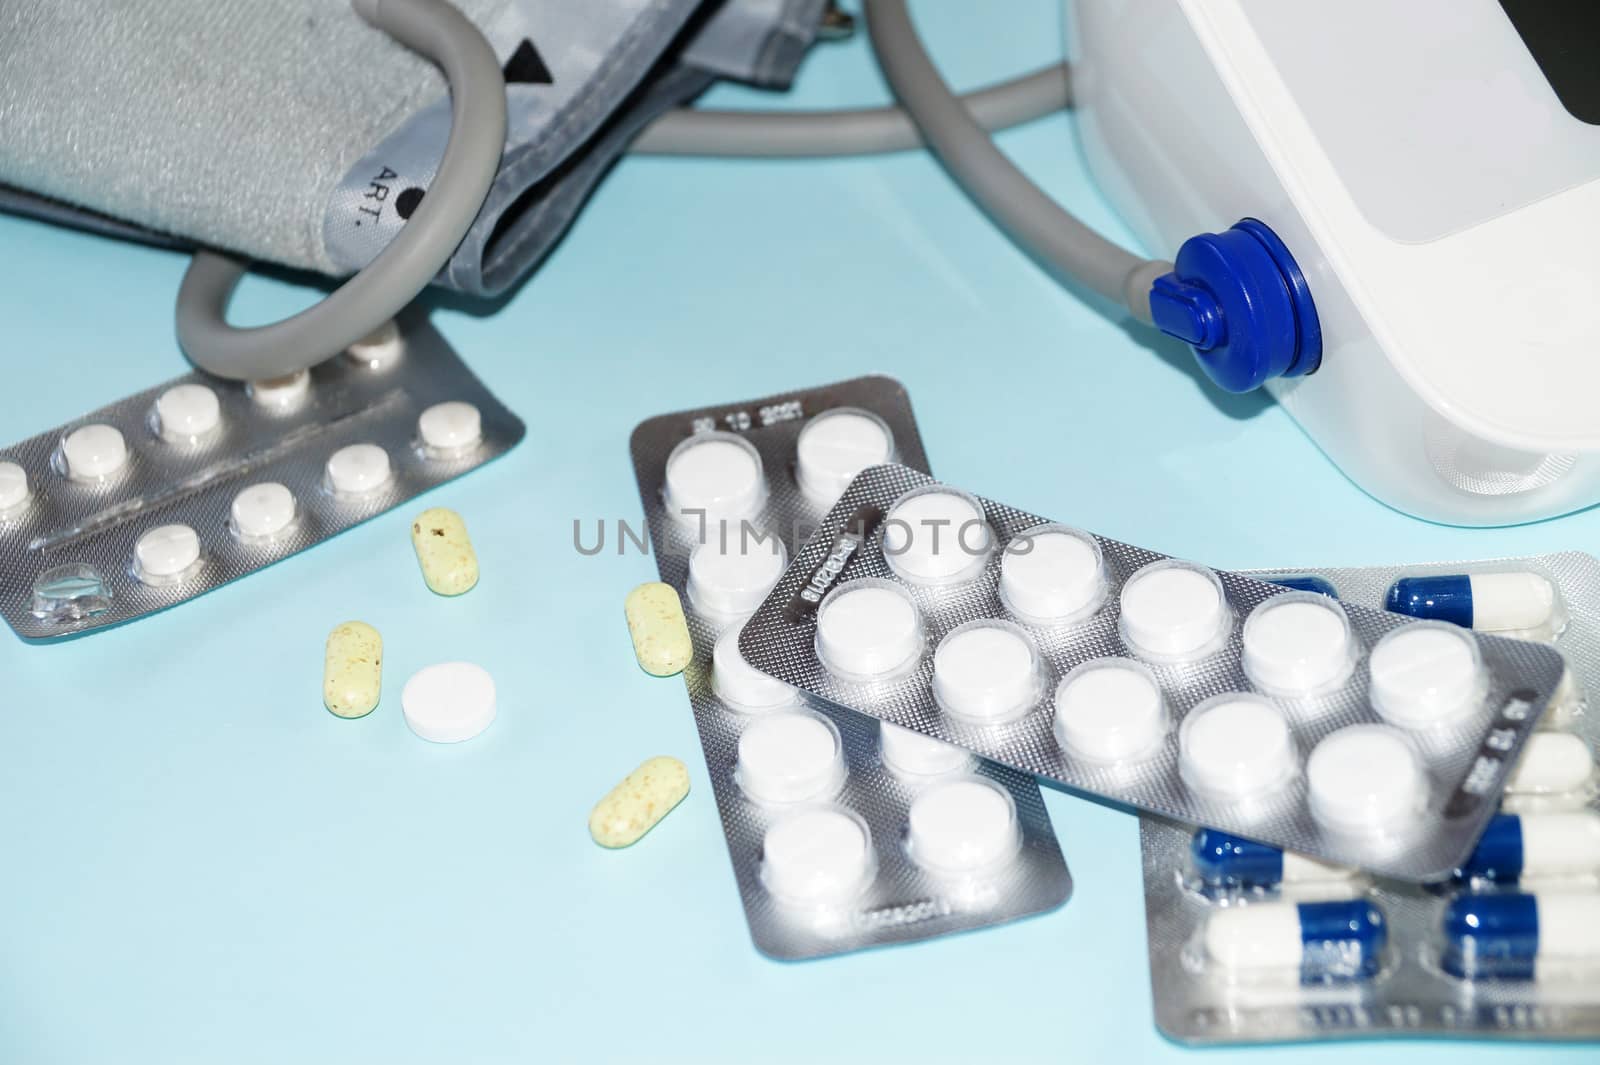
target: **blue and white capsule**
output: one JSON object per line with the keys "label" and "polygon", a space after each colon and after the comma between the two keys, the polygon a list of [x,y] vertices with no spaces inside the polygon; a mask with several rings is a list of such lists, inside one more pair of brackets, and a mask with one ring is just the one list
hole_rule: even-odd
{"label": "blue and white capsule", "polygon": [[1266,901],[1212,910],[1203,931],[1203,948],[1206,964],[1223,974],[1245,979],[1295,973],[1302,984],[1316,984],[1370,979],[1380,971],[1388,924],[1381,910],[1369,900],[1363,899],[1311,902]]}
{"label": "blue and white capsule", "polygon": [[1554,585],[1548,578],[1531,570],[1408,577],[1397,579],[1387,591],[1386,609],[1418,618],[1443,621],[1482,631],[1515,631],[1552,635],[1562,627],[1562,608]]}
{"label": "blue and white capsule", "polygon": [[1339,598],[1336,587],[1329,580],[1314,574],[1275,577],[1269,583],[1291,589],[1319,594],[1335,599]]}
{"label": "blue and white capsule", "polygon": [[1345,884],[1359,876],[1359,872],[1348,867],[1334,865],[1209,828],[1198,829],[1191,842],[1191,858],[1193,870],[1204,887],[1211,890],[1261,890],[1288,889],[1311,884]]}
{"label": "blue and white capsule", "polygon": [[1460,895],[1448,902],[1442,919],[1440,965],[1446,972],[1461,979],[1548,980],[1593,979],[1600,975],[1600,892],[1511,892]]}
{"label": "blue and white capsule", "polygon": [[1499,814],[1492,818],[1471,855],[1454,873],[1459,881],[1485,881],[1503,884],[1516,883],[1525,879],[1562,879],[1600,876],[1600,813],[1586,810],[1532,814]]}

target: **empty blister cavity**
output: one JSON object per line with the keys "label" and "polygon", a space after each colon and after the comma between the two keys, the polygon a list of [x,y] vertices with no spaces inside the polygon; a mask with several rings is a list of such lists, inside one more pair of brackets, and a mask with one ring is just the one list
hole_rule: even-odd
{"label": "empty blister cavity", "polygon": [[97,616],[109,610],[112,602],[112,592],[103,575],[93,566],[83,563],[66,563],[46,570],[35,578],[31,591],[30,614],[39,620],[54,623],[70,623]]}
{"label": "empty blister cavity", "polygon": [[296,500],[288,488],[278,482],[263,482],[248,486],[237,493],[230,505],[230,532],[243,543],[263,543],[271,541],[288,531],[296,524],[298,513]]}
{"label": "empty blister cavity", "polygon": [[747,536],[744,529],[723,526],[705,542],[695,547],[690,557],[687,589],[689,602],[697,611],[727,617],[748,614],[756,608],[782,575],[787,563],[787,550],[777,536]]}
{"label": "empty blister cavity", "polygon": [[1379,715],[1392,724],[1409,729],[1424,729],[1454,724],[1473,714],[1483,700],[1486,683],[1481,657],[1474,638],[1464,630],[1448,623],[1423,621],[1389,631],[1374,645],[1369,661],[1371,703]]}
{"label": "empty blister cavity", "polygon": [[969,770],[975,762],[974,757],[962,748],[886,722],[880,722],[880,757],[883,764],[892,772],[903,779],[922,780],[946,776]]}
{"label": "empty blister cavity", "polygon": [[1460,894],[1445,906],[1440,925],[1439,963],[1443,970],[1456,978],[1477,981],[1587,982],[1600,979],[1600,891],[1560,891]]}
{"label": "empty blister cavity", "polygon": [[1525,633],[1549,637],[1563,630],[1566,618],[1560,597],[1551,578],[1528,569],[1472,573],[1401,577],[1388,590],[1384,605],[1391,611],[1485,631]]}
{"label": "empty blister cavity", "polygon": [[1282,711],[1268,699],[1251,693],[1223,693],[1201,702],[1186,714],[1179,731],[1180,771],[1184,781],[1194,792],[1215,801],[1245,801],[1273,794],[1297,774],[1298,762],[1291,732]]}
{"label": "empty blister cavity", "polygon": [[57,454],[60,472],[71,480],[82,483],[95,483],[103,481],[118,473],[127,464],[128,450],[124,436],[118,428],[103,424],[90,424],[74,429],[63,436]]}
{"label": "empty blister cavity", "polygon": [[1283,696],[1308,696],[1332,690],[1349,678],[1359,652],[1346,613],[1337,601],[1315,592],[1292,592],[1264,601],[1251,612],[1242,630],[1242,665],[1252,684],[1262,691]]}
{"label": "empty blister cavity", "polygon": [[882,419],[870,412],[854,408],[837,408],[819,413],[802,428],[796,444],[796,480],[804,495],[816,505],[832,505],[858,473],[867,467],[891,461],[895,453],[892,433]]}
{"label": "empty blister cavity", "polygon": [[1583,806],[1595,797],[1596,769],[1594,755],[1581,735],[1559,732],[1538,732],[1528,738],[1514,767],[1506,779],[1502,808],[1511,811]]}
{"label": "empty blister cavity", "polygon": [[433,458],[456,458],[473,451],[482,441],[482,414],[474,404],[460,401],[448,401],[427,407],[418,418],[418,433],[424,455]]}
{"label": "empty blister cavity", "polygon": [[925,646],[921,614],[908,592],[891,581],[864,579],[840,584],[822,600],[818,610],[815,643],[816,654],[828,670],[843,679],[855,681],[881,680],[899,676],[916,664]]}
{"label": "empty blister cavity", "polygon": [[301,370],[283,376],[253,381],[248,384],[247,391],[251,398],[257,405],[270,411],[283,412],[298,408],[308,397],[312,384],[309,370]]}
{"label": "empty blister cavity", "polygon": [[1158,662],[1182,661],[1206,656],[1221,648],[1230,630],[1233,618],[1217,574],[1205,567],[1171,558],[1146,565],[1128,578],[1121,591],[1119,631],[1125,644],[1137,655]]}
{"label": "empty blister cavity", "polygon": [[1103,764],[1116,764],[1143,760],[1162,750],[1169,727],[1169,718],[1160,687],[1151,671],[1139,662],[1119,658],[1102,658],[1079,664],[1060,681],[1054,695],[1054,732],[1063,749],[1077,757]]}
{"label": "empty blister cavity", "polygon": [[0,520],[8,519],[16,516],[26,509],[32,495],[26,470],[20,465],[8,460],[0,460]]}
{"label": "empty blister cavity", "polygon": [[1038,704],[1044,681],[1043,664],[1036,647],[1025,631],[1010,622],[984,618],[955,627],[940,642],[934,654],[933,693],[940,708],[953,718],[976,724],[990,725],[1014,721]]}
{"label": "empty blister cavity", "polygon": [[1108,587],[1107,569],[1098,542],[1090,535],[1067,526],[1052,524],[1025,531],[1010,542],[1002,553],[999,594],[1009,612],[1024,622],[1045,626],[1069,624],[1095,613],[1104,602]]}
{"label": "empty blister cavity", "polygon": [[172,523],[151,529],[142,534],[135,543],[132,571],[139,580],[147,585],[160,586],[178,583],[187,579],[198,569],[201,559],[201,548],[198,536],[192,527],[179,523]]}
{"label": "empty blister cavity", "polygon": [[704,528],[709,524],[729,523],[756,514],[766,500],[767,489],[762,461],[758,452],[748,441],[732,433],[709,431],[694,435],[674,447],[667,460],[665,479],[665,503],[669,514],[681,521]]}
{"label": "empty blister cavity", "polygon": [[739,736],[735,779],[748,797],[760,803],[785,804],[819,801],[836,796],[847,774],[838,729],[826,718],[812,711],[798,710],[773,713],[754,719]]}
{"label": "empty blister cavity", "polygon": [[340,448],[330,455],[325,466],[325,482],[328,490],[337,496],[360,497],[375,493],[389,484],[393,475],[388,453],[380,446],[369,443],[357,443]]}
{"label": "empty blister cavity", "polygon": [[404,353],[404,339],[396,322],[390,320],[383,323],[370,333],[349,346],[344,355],[356,364],[373,371],[383,370],[397,363]]}
{"label": "empty blister cavity", "polygon": [[890,568],[901,578],[915,585],[946,585],[970,580],[984,568],[993,544],[993,535],[986,522],[981,504],[969,494],[941,486],[928,486],[907,492],[892,505],[884,521],[883,551]]}
{"label": "empty blister cavity", "polygon": [[1323,738],[1312,751],[1306,766],[1308,799],[1313,816],[1329,830],[1339,835],[1365,837],[1402,837],[1413,829],[1429,798],[1429,778],[1419,753],[1403,733],[1390,727],[1369,724],[1348,726]]}
{"label": "empty blister cavity", "polygon": [[1379,972],[1387,939],[1387,923],[1381,910],[1366,899],[1323,901],[1262,901],[1211,910],[1200,933],[1203,965],[1223,979],[1248,981],[1288,979],[1303,985],[1369,979]]}
{"label": "empty blister cavity", "polygon": [[170,443],[192,444],[213,433],[221,425],[221,405],[215,391],[207,386],[193,383],[184,383],[169,388],[157,398],[153,411],[154,428],[160,437]]}
{"label": "empty blister cavity", "polygon": [[1592,881],[1600,872],[1600,813],[1587,810],[1495,815],[1470,856],[1454,874],[1459,881],[1509,884],[1523,881],[1576,880]]}
{"label": "empty blister cavity", "polygon": [[875,859],[868,827],[859,815],[838,806],[802,809],[777,820],[764,833],[759,877],[769,893],[783,903],[810,908],[829,908],[848,904],[861,895],[875,873]]}
{"label": "empty blister cavity", "polygon": [[738,648],[739,627],[730,627],[717,639],[713,652],[712,688],[716,695],[733,709],[746,713],[763,713],[795,705],[798,701],[798,693],[790,685],[757,671],[747,663]]}
{"label": "empty blister cavity", "polygon": [[906,844],[908,853],[917,864],[937,875],[959,877],[979,876],[995,872],[1014,857],[1020,844],[1015,805],[1009,794],[983,777],[970,776],[935,784],[919,793],[909,809]]}

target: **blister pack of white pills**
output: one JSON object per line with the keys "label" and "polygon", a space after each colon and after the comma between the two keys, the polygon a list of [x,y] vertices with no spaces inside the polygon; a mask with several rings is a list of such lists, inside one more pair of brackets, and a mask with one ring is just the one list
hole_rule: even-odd
{"label": "blister pack of white pills", "polygon": [[695,651],[685,679],[752,938],[761,953],[793,961],[973,929],[1053,909],[1068,899],[1072,882],[1034,779],[802,694],[751,669],[738,653],[738,627],[783,574],[788,559],[860,468],[892,459],[924,466],[926,460],[907,396],[898,381],[872,376],[743,403],[720,405],[652,418],[635,428],[630,449],[661,578],[682,596]]}
{"label": "blister pack of white pills", "polygon": [[1418,882],[1446,875],[1467,856],[1493,811],[1508,772],[1562,676],[1560,655],[1534,643],[1483,636],[1442,622],[1418,621],[1289,590],[1099,537],[949,487],[906,467],[882,465],[856,479],[741,634],[739,648],[752,666],[805,691],[1078,790],[1189,823],[1212,825],[1292,850]]}
{"label": "blister pack of white pills", "polygon": [[24,640],[45,641],[96,631],[171,607],[301,551],[497,457],[521,440],[525,426],[486,389],[420,313],[411,313],[331,361],[287,378],[244,384],[195,372],[134,395],[0,450],[0,614]]}

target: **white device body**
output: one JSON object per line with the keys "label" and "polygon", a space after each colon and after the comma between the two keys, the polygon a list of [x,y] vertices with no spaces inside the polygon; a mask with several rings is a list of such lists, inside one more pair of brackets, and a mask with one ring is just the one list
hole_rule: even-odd
{"label": "white device body", "polygon": [[1326,454],[1361,488],[1397,509],[1434,521],[1466,525],[1512,524],[1563,514],[1600,500],[1600,128],[1569,113],[1497,0],[1068,0],[1068,41],[1082,142],[1093,175],[1153,256],[1170,258],[1192,234],[1222,231],[1244,216],[1260,218],[1281,236],[1307,277],[1323,330],[1323,365],[1311,376],[1270,381],[1268,388]]}

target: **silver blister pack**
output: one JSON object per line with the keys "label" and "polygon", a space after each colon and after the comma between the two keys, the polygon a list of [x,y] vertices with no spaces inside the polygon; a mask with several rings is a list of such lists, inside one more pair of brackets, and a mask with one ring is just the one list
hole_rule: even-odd
{"label": "silver blister pack", "polygon": [[908,732],[884,736],[878,722],[791,690],[751,670],[737,657],[738,626],[780,576],[787,560],[860,467],[893,457],[922,467],[927,462],[906,393],[898,381],[872,376],[762,399],[664,415],[641,423],[631,436],[631,454],[661,578],[681,594],[695,654],[684,676],[753,943],[765,955],[794,961],[987,926],[1054,909],[1070,896],[1072,882],[1034,779]]}
{"label": "silver blister pack", "polygon": [[1559,654],[1532,643],[1474,635],[1451,625],[1419,622],[1209,569],[1083,532],[944,486],[910,468],[888,465],[867,470],[849,488],[740,636],[740,648],[750,665],[811,694],[971,750],[978,755],[1087,793],[1189,823],[1208,824],[1309,855],[1420,882],[1445,876],[1467,855],[1493,811],[1507,773],[1562,676]]}
{"label": "silver blister pack", "polygon": [[0,449],[0,613],[22,639],[40,641],[80,635],[166,609],[297,553],[504,454],[524,436],[524,424],[489,392],[420,313],[409,313],[389,332],[302,375],[248,385],[195,372],[123,399],[72,422]]}

